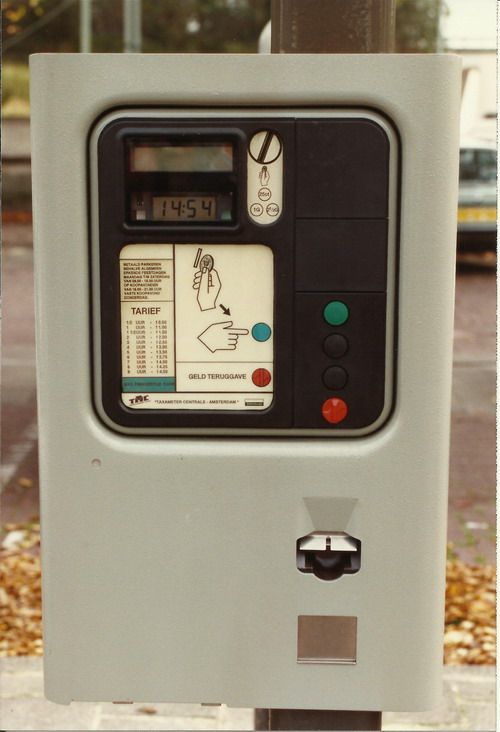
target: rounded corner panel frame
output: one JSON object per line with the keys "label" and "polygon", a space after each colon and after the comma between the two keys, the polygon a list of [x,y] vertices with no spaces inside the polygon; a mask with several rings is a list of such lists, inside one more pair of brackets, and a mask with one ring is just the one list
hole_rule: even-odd
{"label": "rounded corner panel frame", "polygon": [[[93,348],[93,392],[95,411],[107,427],[123,435],[291,437],[361,437],[374,433],[386,425],[394,409],[396,397],[397,309],[397,273],[399,234],[399,185],[401,158],[398,128],[381,112],[359,108],[335,107],[307,109],[248,109],[144,108],[116,109],[98,119],[89,133],[89,146]],[[270,403],[258,409],[136,409],[125,406],[121,392],[123,339],[120,310],[119,252],[126,246],[155,244],[194,247],[230,246],[242,249],[246,246],[264,245],[273,252],[273,394]],[[103,164],[99,143],[105,131],[118,130],[119,145],[129,135],[124,128],[147,136],[148,128],[168,135],[170,130],[198,129],[219,137],[228,134],[241,141],[235,145],[239,159],[236,166],[237,190],[237,220],[226,226],[169,226],[162,223],[149,226],[131,226],[125,216],[124,186],[119,181],[126,176],[124,155],[109,180],[109,165]],[[360,282],[361,292],[349,293],[345,284],[331,292],[313,278],[320,267],[307,252],[308,230],[312,227],[320,244],[330,222],[340,240],[354,219],[342,213],[308,210],[313,204],[298,199],[319,161],[307,162],[309,139],[328,138],[331,121],[346,128],[352,123],[367,122],[387,139],[386,178],[386,211],[356,218],[357,233],[348,233],[358,251],[372,222],[375,231],[384,260],[375,292],[362,303],[365,286]],[[350,356],[373,326],[366,319],[368,309],[378,320],[378,357],[377,375],[378,401],[377,413],[363,424],[352,424],[352,392],[325,387],[324,373],[331,367],[323,349],[302,342],[316,332],[322,338],[326,328],[342,335],[342,328],[316,318],[332,300],[349,300],[350,329],[358,308],[363,326],[349,342]],[[242,141],[267,128],[277,132],[283,145],[283,169],[282,208],[276,222],[263,227],[248,209],[246,167],[247,154]],[[358,353],[358,364],[345,369],[341,358],[330,361],[336,378],[342,369],[347,372],[349,389],[363,367]],[[348,416],[332,422],[326,416],[331,401],[347,403]],[[311,310],[316,313],[311,322]]]}

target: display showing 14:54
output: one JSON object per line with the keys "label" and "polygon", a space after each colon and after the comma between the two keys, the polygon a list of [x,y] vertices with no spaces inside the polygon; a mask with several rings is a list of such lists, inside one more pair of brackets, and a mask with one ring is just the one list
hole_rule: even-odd
{"label": "display showing 14:54", "polygon": [[153,196],[153,220],[178,221],[204,221],[216,220],[216,196]]}

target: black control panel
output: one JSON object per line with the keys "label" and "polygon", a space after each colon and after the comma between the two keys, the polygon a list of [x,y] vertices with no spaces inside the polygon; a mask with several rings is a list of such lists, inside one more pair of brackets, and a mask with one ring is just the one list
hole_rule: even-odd
{"label": "black control panel", "polygon": [[95,401],[108,423],[126,431],[227,428],[238,431],[275,430],[277,434],[363,435],[379,427],[389,417],[394,399],[395,338],[397,197],[397,136],[391,124],[375,113],[348,110],[329,113],[233,117],[171,116],[154,110],[150,114],[118,113],[93,136],[95,167],[93,178],[98,221],[92,249],[98,276],[94,300],[98,312]]}

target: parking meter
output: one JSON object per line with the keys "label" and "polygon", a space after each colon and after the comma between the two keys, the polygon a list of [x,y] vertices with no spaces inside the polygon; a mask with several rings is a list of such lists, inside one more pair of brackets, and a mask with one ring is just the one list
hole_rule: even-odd
{"label": "parking meter", "polygon": [[35,55],[31,60],[44,594],[44,643],[46,696],[62,704],[77,700],[202,702],[268,708],[419,710],[439,702],[442,646],[458,132],[459,62],[450,56],[207,56],[201,55]]}

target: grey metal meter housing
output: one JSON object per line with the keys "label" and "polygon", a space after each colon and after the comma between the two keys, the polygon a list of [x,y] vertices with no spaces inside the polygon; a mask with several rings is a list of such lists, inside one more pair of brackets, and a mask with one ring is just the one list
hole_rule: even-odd
{"label": "grey metal meter housing", "polygon": [[[455,248],[460,61],[450,56],[48,54],[31,57],[34,214],[43,560],[45,692],[55,702],[78,700],[199,702],[263,708],[420,710],[440,702]],[[340,125],[364,127],[357,143],[336,144]]]}

